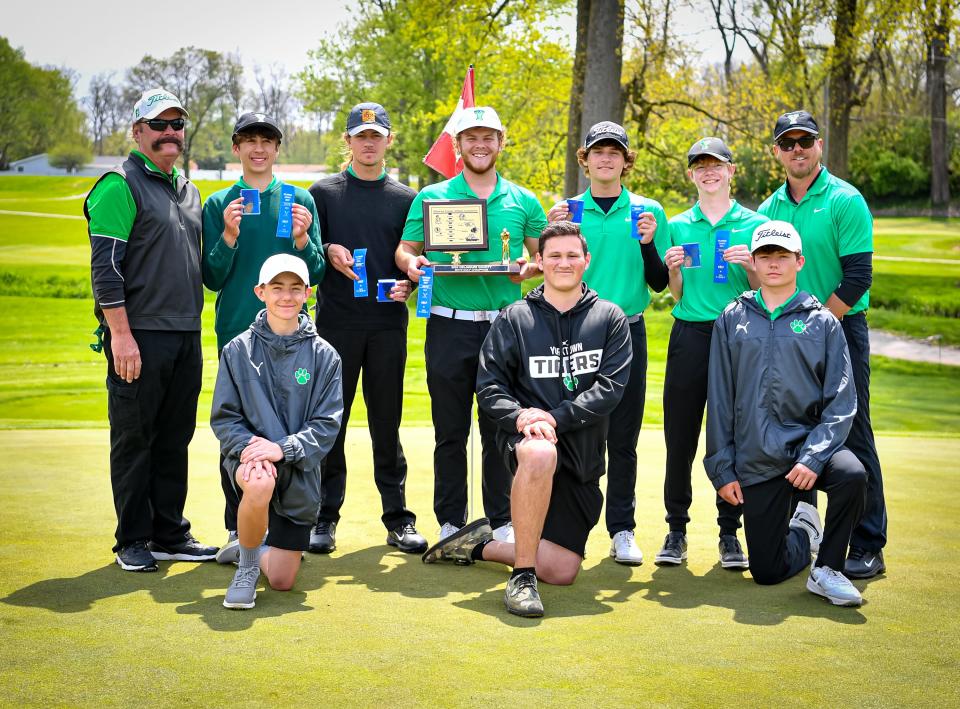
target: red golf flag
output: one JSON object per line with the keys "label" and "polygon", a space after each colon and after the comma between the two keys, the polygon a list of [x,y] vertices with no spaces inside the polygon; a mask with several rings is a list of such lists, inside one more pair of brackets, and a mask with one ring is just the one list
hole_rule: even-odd
{"label": "red golf flag", "polygon": [[425,164],[449,179],[460,173],[463,169],[463,165],[456,152],[454,142],[454,130],[455,122],[461,110],[475,106],[474,83],[474,72],[473,65],[470,65],[466,74],[460,98],[456,109],[447,122],[441,134],[437,139],[423,160]]}

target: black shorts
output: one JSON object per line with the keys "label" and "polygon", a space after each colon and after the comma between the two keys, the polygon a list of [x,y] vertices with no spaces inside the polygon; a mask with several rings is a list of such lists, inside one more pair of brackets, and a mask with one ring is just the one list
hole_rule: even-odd
{"label": "black shorts", "polygon": [[268,533],[264,543],[268,546],[280,549],[295,551],[308,551],[311,531],[311,525],[298,524],[276,513],[271,503],[269,511],[268,526]]}
{"label": "black shorts", "polygon": [[[565,469],[563,459],[558,448],[557,469],[554,474],[550,501],[544,522],[541,538],[567,549],[585,558],[585,547],[590,531],[599,523],[603,502],[603,497],[598,480],[587,482],[580,482],[571,471]],[[518,466],[515,451],[516,445],[524,438],[520,434],[507,438],[502,449],[504,463],[514,476]]]}

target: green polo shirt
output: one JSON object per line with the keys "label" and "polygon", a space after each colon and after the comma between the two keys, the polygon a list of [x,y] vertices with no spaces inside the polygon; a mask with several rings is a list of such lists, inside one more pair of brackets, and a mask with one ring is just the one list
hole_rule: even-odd
{"label": "green polo shirt", "polygon": [[[132,229],[136,216],[137,210],[130,190],[125,179],[117,173],[108,173],[97,184],[87,199],[87,205],[90,216],[90,234],[106,236],[126,241]],[[175,185],[180,173],[175,165],[170,174],[165,173],[144,154],[136,149],[130,153],[140,158],[151,171],[164,175]]]}
{"label": "green polo shirt", "polygon": [[[763,202],[758,211],[772,219],[791,222],[801,236],[805,266],[798,274],[798,287],[812,294],[825,304],[842,280],[841,257],[859,253],[873,252],[872,216],[863,197],[854,186],[830,174],[824,166],[803,199],[796,204],[788,192],[786,183]],[[849,315],[864,311],[869,307],[869,290],[850,308]]]}
{"label": "green polo shirt", "polygon": [[[532,192],[505,179],[498,174],[495,188],[487,200],[488,250],[467,252],[461,256],[461,263],[501,263],[502,255],[501,231],[506,228],[510,235],[509,245],[510,257],[513,262],[523,255],[524,238],[537,238],[548,223],[543,208]],[[520,298],[521,292],[519,284],[513,284],[506,275],[484,276],[455,275],[435,278],[431,303],[459,310],[493,310],[502,308]],[[461,173],[452,179],[425,187],[416,197],[410,207],[402,236],[403,241],[423,242],[423,200],[478,199]],[[424,255],[433,263],[451,263],[452,257],[444,252],[430,252]]]}
{"label": "green polo shirt", "polygon": [[764,312],[769,315],[771,321],[776,320],[782,312],[800,292],[798,287],[789,298],[772,311],[768,307],[763,300],[761,290],[757,290],[755,299],[757,303]]}
{"label": "green polo shirt", "polygon": [[644,266],[639,240],[635,237],[635,227],[631,217],[631,204],[642,205],[656,217],[658,227],[653,239],[661,258],[669,244],[669,233],[666,216],[661,204],[623,189],[607,214],[597,205],[589,189],[577,197],[585,202],[580,230],[586,239],[592,259],[583,279],[601,298],[614,302],[629,316],[642,313],[650,303],[650,295],[646,284]]}
{"label": "green polo shirt", "polygon": [[671,311],[676,319],[692,322],[705,322],[715,320],[732,300],[751,288],[745,270],[738,264],[727,264],[727,283],[714,283],[714,256],[716,249],[717,231],[729,231],[729,246],[744,244],[749,247],[754,230],[769,219],[732,201],[730,209],[717,223],[712,225],[702,212],[698,201],[692,208],[673,218],[669,223],[670,246],[696,243],[700,245],[701,264],[699,268],[682,268],[683,288],[682,296]]}

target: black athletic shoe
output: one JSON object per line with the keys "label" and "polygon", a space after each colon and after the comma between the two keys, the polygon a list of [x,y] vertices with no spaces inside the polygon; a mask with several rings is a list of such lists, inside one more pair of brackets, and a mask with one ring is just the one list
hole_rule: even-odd
{"label": "black athletic shoe", "polygon": [[328,554],[336,550],[336,523],[319,520],[310,534],[309,549],[310,553]]}
{"label": "black athletic shoe", "polygon": [[859,547],[851,546],[844,567],[844,575],[849,578],[868,579],[886,571],[882,551],[872,552]]}
{"label": "black athletic shoe", "polygon": [[387,536],[386,541],[388,545],[396,547],[403,552],[413,554],[419,554],[425,551],[428,546],[427,540],[421,535],[417,531],[414,525],[408,522],[390,531]]}
{"label": "black athletic shoe", "polygon": [[719,536],[719,549],[721,568],[740,570],[749,568],[748,560],[735,534],[727,534]]}
{"label": "black athletic shoe", "polygon": [[116,555],[116,562],[124,571],[143,572],[156,572],[158,569],[155,559],[147,547],[147,543],[143,541],[137,541],[120,549]]}
{"label": "black athletic shoe", "polygon": [[472,557],[473,550],[480,542],[488,542],[493,540],[493,532],[488,518],[481,518],[468,524],[456,532],[440,540],[427,550],[422,557],[423,563],[434,563],[442,561],[451,561],[460,565],[469,565],[475,563]]}
{"label": "black athletic shoe", "polygon": [[685,532],[671,531],[666,535],[662,549],[658,553],[655,558],[654,563],[659,566],[668,565],[680,565],[687,557],[687,544]]}
{"label": "black athletic shoe", "polygon": [[152,541],[147,545],[155,560],[186,561],[200,562],[214,560],[219,548],[202,544],[188,533],[183,542],[163,545]]}

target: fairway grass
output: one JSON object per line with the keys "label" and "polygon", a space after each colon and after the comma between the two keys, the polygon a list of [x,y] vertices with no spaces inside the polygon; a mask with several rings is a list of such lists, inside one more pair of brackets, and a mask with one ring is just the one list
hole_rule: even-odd
{"label": "fairway grass", "polygon": [[[607,558],[608,540],[601,525],[592,532],[583,572],[572,587],[541,586],[547,614],[542,620],[511,617],[502,607],[506,568],[484,563],[468,568],[429,565],[385,547],[365,430],[350,430],[351,479],[334,555],[308,556],[292,592],[260,591],[255,610],[230,612],[220,606],[233,567],[161,562],[159,574],[127,574],[111,562],[113,515],[107,466],[107,431],[0,431],[11,465],[0,483],[0,629],[0,704],[7,706],[300,706],[674,706],[957,706],[958,621],[955,577],[960,559],[960,481],[953,467],[960,451],[957,439],[879,438],[890,517],[889,574],[858,585],[867,602],[861,609],[836,608],[805,591],[803,574],[775,587],[759,587],[744,574],[719,569],[716,557],[713,496],[698,461],[695,469],[689,564],[661,569],[650,563],[666,530],[660,498],[663,466],[662,437],[652,430],[641,435],[637,538],[648,560],[641,568],[621,567]],[[200,540],[218,543],[224,538],[215,442],[208,430],[200,429],[191,450],[191,489],[186,512]],[[411,463],[408,498],[428,539],[435,538],[429,467],[432,431],[405,427],[402,437]]]}

